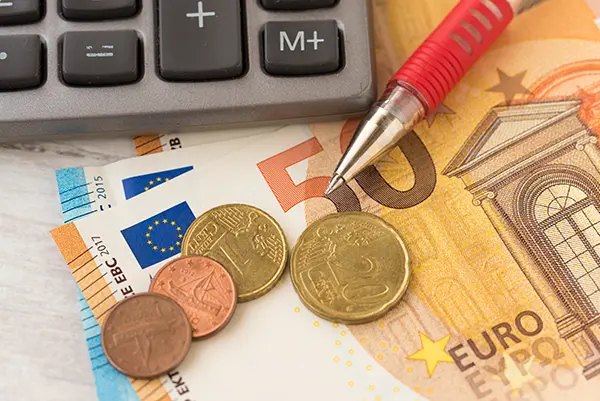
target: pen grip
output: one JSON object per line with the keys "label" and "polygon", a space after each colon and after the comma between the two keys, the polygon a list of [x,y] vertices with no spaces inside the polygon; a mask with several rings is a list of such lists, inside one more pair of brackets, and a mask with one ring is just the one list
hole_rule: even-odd
{"label": "pen grip", "polygon": [[466,73],[479,58],[501,34],[514,16],[513,10],[507,0],[462,0],[407,61],[399,71],[392,78],[392,82],[401,81],[405,82],[417,90],[428,104],[423,105],[428,112],[435,110]]}

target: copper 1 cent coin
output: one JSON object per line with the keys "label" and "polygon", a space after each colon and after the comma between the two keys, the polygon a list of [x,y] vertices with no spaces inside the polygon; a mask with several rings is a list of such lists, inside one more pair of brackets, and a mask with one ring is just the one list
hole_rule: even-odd
{"label": "copper 1 cent coin", "polygon": [[181,306],[189,318],[192,328],[192,334],[194,338],[199,338],[213,335],[227,325],[233,315],[237,305],[237,293],[235,284],[232,277],[224,266],[212,259],[202,256],[185,256],[172,261],[159,270],[154,277],[150,287],[150,291],[168,296]]}
{"label": "copper 1 cent coin", "polygon": [[186,315],[180,306],[169,298],[159,294],[151,293],[142,293],[120,301],[109,313],[103,325],[101,342],[108,361],[118,370],[128,376],[141,379],[150,379],[161,375],[175,368],[183,361],[191,346],[191,327]]}

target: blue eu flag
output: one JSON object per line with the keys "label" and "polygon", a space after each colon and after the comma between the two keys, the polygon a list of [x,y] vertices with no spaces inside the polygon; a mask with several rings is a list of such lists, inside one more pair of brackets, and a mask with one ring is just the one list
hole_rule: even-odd
{"label": "blue eu flag", "polygon": [[187,167],[157,172],[149,174],[131,177],[123,180],[122,182],[126,200],[132,198],[157,186],[181,175],[193,169],[193,166],[187,166]]}
{"label": "blue eu flag", "polygon": [[144,269],[180,253],[184,234],[195,218],[193,213],[187,203],[183,202],[156,215],[121,231],[124,238],[142,269]]}

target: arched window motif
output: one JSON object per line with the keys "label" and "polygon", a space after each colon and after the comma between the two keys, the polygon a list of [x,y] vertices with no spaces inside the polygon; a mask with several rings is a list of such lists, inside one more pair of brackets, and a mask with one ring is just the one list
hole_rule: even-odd
{"label": "arched window motif", "polygon": [[600,212],[595,202],[583,190],[573,185],[562,184],[552,186],[542,191],[536,199],[534,211],[536,220],[550,243],[565,266],[579,285],[597,313],[600,312]]}
{"label": "arched window motif", "polygon": [[561,211],[588,197],[582,190],[572,185],[556,185],[544,190],[538,197],[535,204],[535,216],[538,223],[543,221]]}

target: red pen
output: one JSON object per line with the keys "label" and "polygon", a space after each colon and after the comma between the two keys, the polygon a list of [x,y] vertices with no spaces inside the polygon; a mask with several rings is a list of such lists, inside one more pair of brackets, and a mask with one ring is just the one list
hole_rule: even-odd
{"label": "red pen", "polygon": [[409,132],[439,106],[444,99],[472,66],[502,33],[522,7],[526,7],[527,0],[462,0],[390,80],[384,93],[360,124],[347,149],[335,170],[325,194],[329,194],[352,179],[366,167],[376,162],[394,146],[402,136]]}

